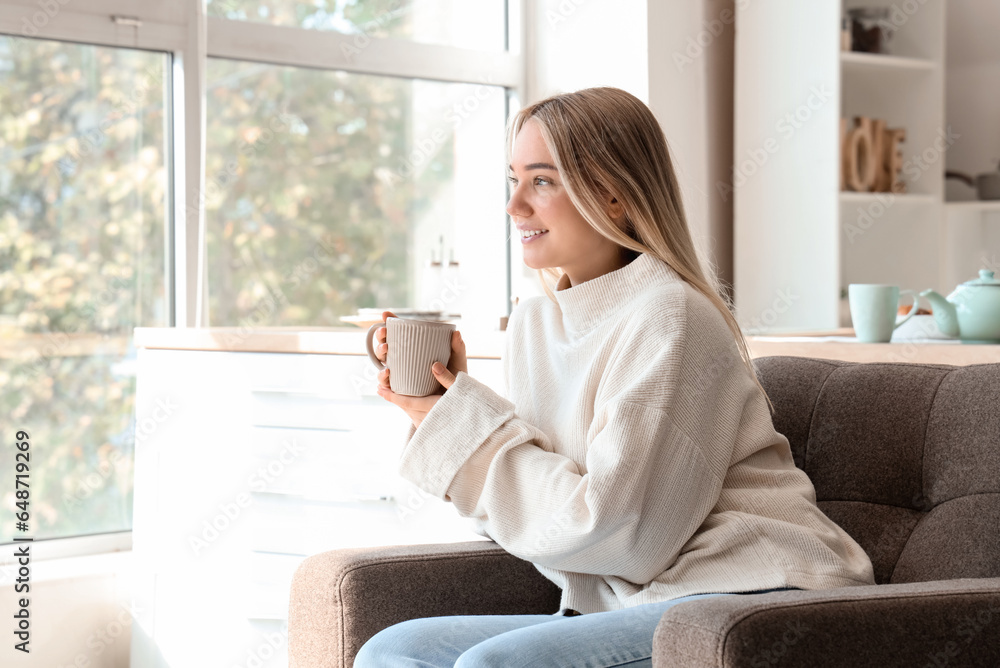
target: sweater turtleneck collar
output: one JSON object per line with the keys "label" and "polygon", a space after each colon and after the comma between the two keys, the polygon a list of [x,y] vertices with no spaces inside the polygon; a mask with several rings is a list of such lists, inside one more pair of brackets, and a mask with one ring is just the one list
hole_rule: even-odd
{"label": "sweater turtleneck collar", "polygon": [[637,292],[653,284],[683,280],[668,264],[647,253],[643,253],[623,267],[571,287],[568,275],[563,274],[557,283],[554,295],[568,330],[576,332],[583,332],[593,327],[631,301]]}

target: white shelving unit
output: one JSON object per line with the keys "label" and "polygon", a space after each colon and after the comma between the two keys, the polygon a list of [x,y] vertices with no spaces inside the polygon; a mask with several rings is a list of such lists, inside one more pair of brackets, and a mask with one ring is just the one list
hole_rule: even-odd
{"label": "white shelving unit", "polygon": [[866,70],[881,71],[909,71],[933,70],[937,65],[935,61],[924,58],[916,58],[879,54],[872,54],[852,52],[841,52],[840,58],[842,68],[846,71],[862,71]]}
{"label": "white shelving unit", "polygon": [[[862,6],[894,7],[892,0],[815,0],[808,3],[755,3],[737,7],[734,165],[743,178],[734,196],[735,300],[740,321],[749,321],[770,310],[779,313],[770,326],[772,332],[831,329],[850,325],[846,299],[841,298],[850,283],[888,283],[911,289],[947,290],[944,223],[944,156],[939,146],[947,142],[944,114],[944,0],[927,0],[900,22],[891,42],[892,55],[840,52],[840,17],[844,9]],[[859,116],[883,119],[889,128],[905,128],[903,179],[908,189],[904,194],[839,192],[839,120]],[[775,143],[766,160],[749,174],[747,160]],[[780,313],[774,306],[777,295],[792,293],[792,303]]]}
{"label": "white shelving unit", "polygon": [[[888,199],[888,193],[874,193],[843,191],[839,193],[839,199],[841,206],[845,206],[853,204],[869,204],[873,202],[878,202]],[[937,202],[936,196],[925,194],[903,193],[899,194],[893,193],[893,197],[894,203],[903,204],[927,204]]]}

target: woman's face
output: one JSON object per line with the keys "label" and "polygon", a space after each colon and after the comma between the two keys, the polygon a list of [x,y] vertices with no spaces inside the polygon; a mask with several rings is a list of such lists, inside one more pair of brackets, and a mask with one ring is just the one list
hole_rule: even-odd
{"label": "woman's face", "polygon": [[572,203],[543,138],[537,121],[529,119],[522,127],[515,139],[512,152],[511,176],[511,196],[506,208],[520,236],[525,264],[532,269],[561,268],[569,277],[572,286],[623,266],[620,246],[602,236],[591,227]]}

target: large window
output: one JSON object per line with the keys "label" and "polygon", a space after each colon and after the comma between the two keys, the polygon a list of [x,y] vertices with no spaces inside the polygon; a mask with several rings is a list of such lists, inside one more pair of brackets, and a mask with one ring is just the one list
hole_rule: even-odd
{"label": "large window", "polygon": [[[31,434],[31,536],[42,538],[131,529],[135,382],[130,344],[134,326],[170,324],[166,285],[166,204],[169,186],[165,103],[169,57],[163,53],[0,36],[0,341],[0,407],[6,427],[0,464],[0,480],[13,481],[13,432],[22,429]],[[4,484],[3,509],[14,508],[13,486]],[[12,521],[0,523],[0,542],[12,540]]]}
{"label": "large window", "polygon": [[255,325],[344,326],[339,317],[354,315],[359,308],[402,307],[437,309],[494,322],[505,313],[503,184],[501,180],[505,97],[503,88],[487,85],[448,83],[210,59],[208,71],[207,193],[206,204],[209,269],[210,321],[213,325]]}

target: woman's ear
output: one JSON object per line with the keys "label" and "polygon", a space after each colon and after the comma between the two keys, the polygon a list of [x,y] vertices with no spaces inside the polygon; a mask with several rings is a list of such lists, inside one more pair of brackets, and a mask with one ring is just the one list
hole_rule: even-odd
{"label": "woman's ear", "polygon": [[624,223],[624,208],[617,198],[612,195],[609,195],[606,201],[606,211],[609,217],[613,220],[620,226]]}

